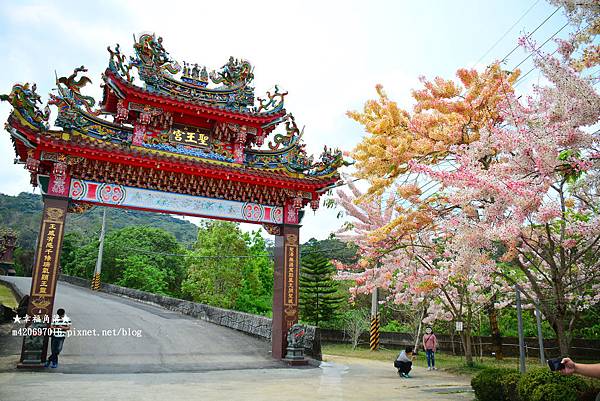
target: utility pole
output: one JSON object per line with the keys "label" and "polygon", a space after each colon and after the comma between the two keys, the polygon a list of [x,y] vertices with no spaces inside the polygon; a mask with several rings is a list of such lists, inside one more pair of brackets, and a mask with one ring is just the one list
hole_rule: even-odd
{"label": "utility pole", "polygon": [[100,284],[101,286],[100,278],[102,265],[103,251],[105,234],[106,212],[106,208],[103,209],[102,223],[100,235],[99,240],[99,247],[97,260],[96,264],[93,279],[92,277],[91,289],[96,291],[100,290]]}
{"label": "utility pole", "polygon": [[538,340],[539,345],[540,359],[542,366],[545,366],[546,363],[545,358],[544,342],[543,338],[541,320],[541,314],[538,303],[536,303],[535,306],[535,312],[537,324]]}
{"label": "utility pole", "polygon": [[514,289],[515,289],[516,301],[517,314],[518,324],[519,346],[519,350],[520,372],[524,374],[526,370],[525,359],[525,354],[524,339],[523,326],[522,313],[520,292],[519,288],[517,284],[515,284]]}
{"label": "utility pole", "polygon": [[377,351],[379,344],[379,330],[380,326],[378,310],[378,290],[376,286],[372,293],[371,317],[370,334],[370,347],[371,351]]}

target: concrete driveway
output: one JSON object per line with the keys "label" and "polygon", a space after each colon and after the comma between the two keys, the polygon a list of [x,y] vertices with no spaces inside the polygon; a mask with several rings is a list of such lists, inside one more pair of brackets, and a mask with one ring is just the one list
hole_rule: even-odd
{"label": "concrete driveway", "polygon": [[[63,374],[54,372],[42,373],[16,372],[0,374],[0,400],[5,401],[46,401],[50,400],[77,401],[117,400],[122,401],[164,401],[222,400],[265,401],[308,400],[407,401],[474,400],[467,379],[454,377],[439,371],[429,372],[422,368],[415,369],[411,379],[400,379],[389,363],[348,358],[326,356],[326,361],[319,368],[222,370],[189,373],[177,372],[130,374]],[[52,398],[52,394],[60,394],[60,397]]]}
{"label": "concrete driveway", "polygon": [[[284,366],[270,357],[270,343],[246,334],[161,308],[126,298],[93,291],[65,283],[58,282],[55,310],[63,307],[73,323],[72,328],[84,335],[95,330],[96,336],[83,335],[66,338],[57,373],[140,373],[186,371],[202,371],[218,369],[275,368]],[[1,341],[3,361],[7,355],[20,355],[21,339],[12,339],[9,344]],[[6,281],[12,281],[25,293],[29,293],[30,279],[18,277],[1,277]],[[7,369],[6,362],[0,368]]]}
{"label": "concrete driveway", "polygon": [[[467,379],[453,376],[439,371],[429,372],[422,368],[415,368],[410,379],[400,379],[391,363],[327,355],[320,367],[289,368],[269,356],[270,344],[242,333],[137,301],[96,292],[59,282],[56,308],[63,307],[71,318],[75,329],[122,330],[118,336],[77,336],[66,340],[58,369],[49,369],[39,372],[18,371],[14,369],[20,349],[20,339],[8,335],[0,336],[0,401],[32,401],[161,400],[178,401],[207,400],[277,401],[288,400],[421,400],[470,400],[474,398]],[[29,290],[29,279],[9,278],[25,292]],[[141,329],[141,338],[123,334]]]}

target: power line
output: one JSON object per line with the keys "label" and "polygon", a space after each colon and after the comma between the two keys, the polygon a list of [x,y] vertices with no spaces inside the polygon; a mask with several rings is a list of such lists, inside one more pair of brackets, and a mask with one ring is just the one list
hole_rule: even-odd
{"label": "power line", "polygon": [[[522,83],[527,75],[528,75],[538,67],[536,67],[534,66],[517,80],[514,85],[514,87],[516,87],[521,83]],[[553,56],[558,50],[558,48],[553,52],[548,56]]]}
{"label": "power line", "polygon": [[[550,37],[541,45],[540,45],[536,51],[538,51],[548,42],[568,25],[568,23],[567,23],[562,27]],[[516,81],[514,87],[518,85],[523,82],[524,78],[534,70],[538,67],[534,66]],[[527,58],[521,61],[513,70],[513,71],[520,65],[525,61],[532,56],[533,52],[529,54]],[[559,49],[559,47],[557,47],[553,52],[549,54],[550,57],[554,55]],[[576,34],[582,31],[582,29],[578,29],[576,33]],[[587,25],[583,30],[587,29],[590,25]]]}
{"label": "power line", "polygon": [[[558,30],[553,34],[535,50],[538,51],[544,46],[559,33],[567,26],[569,25],[569,22],[567,22]],[[533,53],[534,52],[530,52],[530,54],[513,68],[513,72],[515,70],[522,64],[527,60],[532,57]]]}
{"label": "power line", "polygon": [[[528,33],[527,38],[529,38],[542,26],[555,14],[562,8],[560,7],[559,7],[553,12],[529,34]],[[502,62],[506,61],[509,56],[521,46],[518,44],[499,62],[503,63]]]}
{"label": "power line", "polygon": [[[262,257],[274,259],[274,255],[270,253],[251,255],[203,255],[183,254],[153,251],[149,250],[128,247],[127,249],[133,251],[139,252],[147,254],[153,254],[167,256],[186,257],[190,256],[194,258],[207,259],[230,259],[228,258],[237,259],[241,259],[262,258]],[[325,253],[339,251],[348,249],[348,247],[339,247],[337,248],[321,249],[302,251],[301,250],[300,255],[319,253]]]}
{"label": "power line", "polygon": [[497,41],[479,58],[475,64],[477,64],[481,61],[500,43],[514,28],[518,23],[522,21],[525,16],[538,4],[540,0],[536,0],[519,18]]}

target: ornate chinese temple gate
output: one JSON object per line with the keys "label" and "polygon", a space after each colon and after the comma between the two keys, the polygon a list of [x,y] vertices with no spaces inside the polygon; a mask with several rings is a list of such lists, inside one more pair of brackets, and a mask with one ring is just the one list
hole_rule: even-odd
{"label": "ornate chinese temple gate", "polygon": [[[231,58],[220,70],[208,72],[205,67],[184,62],[182,66],[171,58],[162,46],[162,38],[144,33],[134,44],[135,56],[128,59],[121,53],[118,44],[110,53],[109,66],[103,74],[103,98],[97,109],[95,99],[80,92],[92,80],[79,74],[87,71],[82,65],[69,76],[57,79],[57,93],[51,94],[48,104],[59,108],[55,124],[60,130],[48,127],[50,112],[47,104],[43,112],[38,105],[41,101],[34,85],[14,85],[11,93],[0,98],[10,102],[13,109],[6,126],[12,138],[17,158],[30,172],[33,186],[39,185],[44,196],[44,209],[33,272],[29,316],[52,315],[65,221],[68,212],[81,212],[93,205],[99,205],[261,224],[276,238],[272,338],[272,356],[282,359],[286,348],[285,334],[298,318],[299,226],[304,206],[318,208],[320,194],[339,181],[337,169],[345,163],[339,150],[325,149],[318,161],[307,155],[294,119],[284,108],[284,94],[277,87],[264,98],[254,99],[253,69],[247,61]],[[47,338],[33,336],[24,338],[20,367],[40,367],[46,358]],[[134,84],[134,68],[144,87]],[[44,321],[31,323],[33,327],[46,327]],[[283,127],[281,134],[274,131],[279,127]]]}

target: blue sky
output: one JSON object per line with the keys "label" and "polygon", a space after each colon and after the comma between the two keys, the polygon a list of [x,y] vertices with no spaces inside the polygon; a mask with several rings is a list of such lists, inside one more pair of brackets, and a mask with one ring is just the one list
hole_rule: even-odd
{"label": "blue sky", "polygon": [[[407,108],[411,107],[410,89],[418,86],[418,76],[453,77],[456,69],[463,67],[482,67],[496,59],[502,59],[516,44],[516,39],[524,32],[530,32],[556,9],[543,0],[367,1],[262,1],[195,2],[114,1],[92,2],[0,0],[0,52],[3,56],[0,78],[0,93],[9,93],[14,82],[36,82],[44,101],[54,85],[54,70],[60,76],[69,75],[75,67],[85,65],[94,85],[83,90],[100,100],[100,75],[109,62],[106,47],[119,43],[126,54],[132,54],[133,33],[155,32],[164,38],[164,46],[175,59],[205,64],[209,69],[221,67],[230,55],[250,60],[255,68],[256,95],[260,96],[276,84],[287,90],[286,109],[294,114],[299,125],[306,125],[305,136],[309,151],[318,153],[324,144],[350,151],[363,135],[361,127],[345,116],[347,110],[361,108],[365,100],[374,97],[374,85],[381,82],[391,97]],[[22,166],[12,164],[14,156],[8,133],[0,133],[0,192],[12,195],[31,190],[28,175]],[[322,209],[315,214],[307,209],[302,236],[306,240],[311,237],[324,238],[341,225],[335,211]],[[567,21],[560,10],[532,36],[541,44]],[[488,50],[532,6],[530,11],[487,56],[478,62]],[[511,69],[525,57],[519,49],[505,63]],[[539,79],[538,71],[533,71],[520,86],[524,90]],[[4,101],[0,106],[0,121],[5,121],[11,109]],[[533,66],[529,59],[520,67],[525,73]],[[551,41],[543,49],[553,51],[555,46]],[[565,28],[558,36],[564,37],[568,34]]]}

